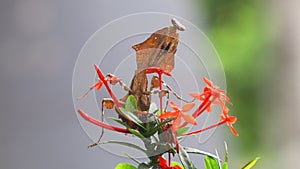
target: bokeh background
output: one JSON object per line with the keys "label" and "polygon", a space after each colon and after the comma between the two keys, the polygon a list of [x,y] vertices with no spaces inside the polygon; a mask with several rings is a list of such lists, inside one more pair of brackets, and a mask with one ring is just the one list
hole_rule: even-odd
{"label": "bokeh background", "polygon": [[[187,19],[205,32],[215,46],[223,63],[227,79],[228,94],[234,104],[231,109],[234,114],[238,116],[239,120],[235,126],[241,135],[237,138],[231,136],[227,130],[224,138],[229,144],[231,168],[239,168],[248,161],[257,156],[262,157],[255,168],[295,168],[300,157],[300,115],[299,111],[300,95],[299,81],[300,65],[300,1],[294,0],[281,1],[277,0],[246,0],[242,1],[236,0],[221,1],[213,0],[188,1],[170,0],[161,1],[157,0],[149,1],[112,1],[28,0],[0,1],[0,94],[0,167],[7,169],[24,168],[28,169],[47,168],[113,168],[118,162],[132,162],[123,158],[117,157],[99,148],[93,149],[85,148],[91,141],[83,132],[75,114],[72,101],[72,75],[75,62],[79,52],[87,39],[98,29],[112,20],[122,16],[138,12],[163,12],[173,14]],[[208,149],[213,152],[215,147]]]}

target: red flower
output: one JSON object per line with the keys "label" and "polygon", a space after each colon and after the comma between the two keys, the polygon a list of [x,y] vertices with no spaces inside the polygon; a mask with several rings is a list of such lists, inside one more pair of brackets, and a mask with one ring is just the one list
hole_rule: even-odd
{"label": "red flower", "polygon": [[[172,76],[170,73],[160,68],[156,67],[150,67],[148,68],[147,68],[145,72],[146,72],[146,74],[156,73],[158,74],[159,84],[159,89],[162,90],[162,74],[164,74],[168,76]],[[162,110],[162,99],[160,96],[160,110]]]}
{"label": "red flower", "polygon": [[185,121],[185,123],[189,123],[195,125],[197,125],[198,124],[194,117],[191,115],[186,113],[184,113],[189,111],[194,107],[194,103],[188,103],[183,106],[182,109],[176,104],[172,102],[170,102],[170,106],[172,107],[174,111],[172,112],[167,112],[159,116],[161,117],[158,117],[162,120],[170,118],[175,118],[175,119],[171,127],[172,135],[174,142],[175,142],[177,151],[179,152],[179,142],[176,136],[176,133],[179,128],[180,128],[181,119],[182,117]]}
{"label": "red flower", "polygon": [[196,125],[198,124],[194,117],[186,112],[190,111],[194,106],[194,104],[193,102],[189,103],[186,103],[182,108],[182,109],[176,104],[172,102],[170,102],[170,106],[172,107],[174,111],[170,112],[167,112],[161,115],[160,116],[159,118],[163,120],[166,119],[171,118],[175,118],[175,119],[173,123],[172,127],[175,132],[180,128],[181,119],[183,118],[185,121],[186,122],[191,124]]}
{"label": "red flower", "polygon": [[161,156],[158,156],[159,168],[162,169],[182,169],[179,165],[171,166],[168,165],[166,160]]}
{"label": "red flower", "polygon": [[95,64],[94,65],[95,69],[98,75],[100,80],[98,81],[102,81],[106,88],[109,94],[115,103],[117,107],[121,107],[121,105],[119,101],[114,94],[108,84],[108,80],[109,81],[104,75],[99,67]]}
{"label": "red flower", "polygon": [[168,76],[172,76],[170,73],[160,68],[156,67],[150,67],[146,69],[146,74],[157,73],[159,75],[160,75],[164,74]]}
{"label": "red flower", "polygon": [[228,109],[223,109],[223,112],[220,116],[221,120],[226,122],[232,132],[235,136],[239,136],[239,135],[233,126],[233,124],[237,121],[237,117],[233,116],[228,116],[228,113],[229,109],[227,108]]}
{"label": "red flower", "polygon": [[220,121],[217,123],[205,128],[198,130],[187,133],[182,134],[182,136],[186,136],[199,133],[213,128],[221,125],[225,123],[227,123],[227,124],[232,132],[235,136],[239,136],[239,135],[235,129],[234,130],[233,124],[237,121],[237,117],[233,116],[228,116],[228,113],[229,109],[227,108],[225,109],[223,109],[223,113],[220,115],[221,121]]}
{"label": "red flower", "polygon": [[226,91],[224,90],[219,89],[219,87],[214,85],[211,81],[204,77],[203,76],[203,81],[208,85],[204,87],[204,91],[201,95],[201,93],[190,93],[190,96],[198,100],[203,101],[203,104],[207,104],[205,109],[209,112],[211,111],[211,105],[214,104],[220,105],[223,109],[224,108],[226,107],[226,103],[231,104],[233,104],[228,100],[230,100],[228,96],[226,96]]}
{"label": "red flower", "polygon": [[99,79],[99,81],[98,81],[94,84],[90,86],[90,89],[96,88],[94,89],[99,90],[101,87],[103,83],[103,81]]}

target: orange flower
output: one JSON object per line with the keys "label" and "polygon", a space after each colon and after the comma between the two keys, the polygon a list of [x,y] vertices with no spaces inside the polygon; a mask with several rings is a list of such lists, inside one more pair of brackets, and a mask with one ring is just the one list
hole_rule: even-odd
{"label": "orange flower", "polygon": [[168,165],[166,160],[161,156],[158,156],[159,168],[162,169],[182,169],[179,165],[171,166]]}
{"label": "orange flower", "polygon": [[121,107],[121,105],[119,101],[112,91],[108,84],[108,80],[104,75],[99,67],[95,64],[94,65],[95,69],[98,75],[100,80],[98,81],[102,81],[105,86],[107,90],[107,91],[115,103],[117,107]]}
{"label": "orange flower", "polygon": [[219,87],[214,85],[211,81],[204,77],[203,76],[203,81],[208,85],[204,87],[204,91],[201,95],[201,93],[190,93],[190,96],[198,100],[203,101],[203,104],[207,104],[205,107],[205,108],[209,113],[211,110],[211,105],[214,104],[220,105],[223,108],[225,108],[226,104],[227,103],[231,105],[232,103],[228,100],[230,100],[228,96],[226,96],[226,91],[224,90],[219,89]]}
{"label": "orange flower", "polygon": [[[168,76],[172,76],[170,73],[160,68],[156,67],[150,67],[148,68],[147,68],[145,72],[146,72],[146,74],[156,73],[158,74],[159,84],[159,89],[162,90],[162,74],[164,74]],[[162,110],[162,99],[160,96],[160,110]]]}
{"label": "orange flower", "polygon": [[207,130],[211,129],[224,124],[224,123],[228,123],[227,124],[232,132],[235,136],[239,136],[239,135],[233,126],[233,124],[237,121],[237,117],[233,116],[228,116],[228,113],[229,109],[227,108],[228,109],[224,109],[222,114],[220,115],[221,121],[220,121],[217,123],[212,125],[205,128],[190,132],[182,134],[182,136],[186,136],[195,134],[206,131]]}
{"label": "orange flower", "polygon": [[146,69],[146,74],[157,73],[159,75],[160,75],[164,74],[168,76],[172,76],[170,73],[160,68],[156,67],[150,67]]}
{"label": "orange flower", "polygon": [[237,121],[237,117],[233,116],[228,116],[228,113],[229,109],[223,109],[223,112],[220,116],[221,120],[226,122],[232,132],[235,136],[239,136],[239,135],[233,126],[233,124]]}
{"label": "orange flower", "polygon": [[98,81],[94,84],[90,86],[90,89],[96,88],[94,89],[99,90],[101,87],[103,83],[103,81],[99,79],[99,81]]}
{"label": "orange flower", "polygon": [[167,112],[161,115],[160,116],[159,118],[163,120],[166,119],[171,118],[175,118],[174,122],[173,123],[172,127],[175,132],[180,128],[181,120],[183,118],[185,122],[195,125],[197,125],[198,124],[194,117],[191,114],[185,113],[191,110],[194,106],[194,104],[193,102],[189,103],[186,103],[182,108],[182,109],[176,104],[174,102],[170,102],[170,106],[172,107],[174,111],[170,112]]}
{"label": "orange flower", "polygon": [[176,104],[172,102],[169,102],[170,106],[172,107],[174,111],[170,112],[166,112],[158,117],[162,120],[171,118],[175,118],[175,119],[171,127],[172,135],[174,141],[176,145],[177,152],[179,152],[179,142],[176,136],[176,133],[179,128],[181,128],[180,124],[181,122],[181,118],[183,118],[187,124],[189,123],[195,125],[197,125],[198,124],[194,117],[192,115],[185,113],[191,110],[194,106],[194,104],[193,102],[189,103],[186,103],[182,108],[182,109]]}

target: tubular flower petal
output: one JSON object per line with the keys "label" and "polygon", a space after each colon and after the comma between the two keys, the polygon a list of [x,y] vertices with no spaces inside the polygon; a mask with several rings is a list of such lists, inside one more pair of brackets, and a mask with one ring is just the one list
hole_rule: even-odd
{"label": "tubular flower petal", "polygon": [[131,133],[126,129],[120,128],[113,126],[107,124],[99,121],[90,116],[83,111],[84,110],[78,109],[78,113],[86,120],[96,125],[104,128],[107,129],[119,132],[126,133]]}
{"label": "tubular flower petal", "polygon": [[171,166],[168,165],[166,160],[161,156],[158,156],[159,168],[162,169],[182,169],[179,165]]}

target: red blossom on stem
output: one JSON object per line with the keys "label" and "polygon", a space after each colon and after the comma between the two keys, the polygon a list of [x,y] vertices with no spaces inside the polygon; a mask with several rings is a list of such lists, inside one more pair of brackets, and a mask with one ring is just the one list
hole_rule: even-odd
{"label": "red blossom on stem", "polygon": [[90,89],[96,88],[94,89],[99,90],[101,87],[103,83],[103,81],[99,79],[99,81],[98,81],[94,84],[90,86]]}
{"label": "red blossom on stem", "polygon": [[182,108],[182,109],[176,104],[172,102],[169,102],[170,106],[172,107],[174,111],[170,112],[166,112],[163,114],[162,114],[159,116],[160,120],[170,119],[171,118],[175,118],[175,119],[171,127],[171,129],[173,137],[174,143],[175,141],[177,151],[179,151],[179,142],[176,136],[176,133],[179,128],[181,121],[182,117],[184,119],[186,123],[191,123],[189,124],[197,125],[198,124],[194,117],[186,112],[190,111],[194,106],[194,104],[193,102],[189,103],[186,103]]}
{"label": "red blossom on stem", "polygon": [[168,76],[172,76],[170,73],[160,68],[156,67],[150,67],[146,69],[146,74],[158,73],[156,74],[160,75],[164,74]]}
{"label": "red blossom on stem", "polygon": [[226,122],[231,131],[235,136],[239,136],[239,135],[233,126],[233,124],[237,121],[237,117],[233,116],[228,116],[228,113],[229,109],[227,108],[222,110],[224,111],[223,112],[220,116],[221,120]]}
{"label": "red blossom on stem", "polygon": [[84,112],[83,110],[79,109],[77,110],[80,115],[86,120],[96,125],[104,128],[107,129],[123,133],[131,133],[126,129],[125,129],[117,127],[101,122],[96,119],[95,119]]}
{"label": "red blossom on stem", "polygon": [[203,93],[190,93],[190,96],[198,100],[203,101],[203,103],[207,102],[209,103],[207,107],[206,105],[206,109],[209,113],[211,110],[211,105],[214,104],[219,105],[223,108],[226,104],[227,103],[231,105],[233,104],[228,100],[230,100],[228,96],[226,96],[226,91],[224,90],[219,89],[219,87],[214,85],[212,82],[205,77],[203,77],[203,81],[207,84],[206,85],[204,88],[204,89]]}
{"label": "red blossom on stem", "polygon": [[[168,76],[172,76],[170,73],[160,68],[156,67],[151,67],[147,68],[145,72],[147,73],[145,74],[149,74],[156,73],[158,74],[160,86],[159,89],[162,90],[162,74],[164,74]],[[162,99],[160,96],[160,111],[162,111]]]}
{"label": "red blossom on stem", "polygon": [[[198,108],[193,114],[193,117],[197,117],[203,113],[206,109],[209,113],[211,111],[211,107],[213,103],[214,104],[221,106],[222,110],[223,113],[220,115],[221,121],[215,124],[205,128],[191,132],[183,134],[182,136],[185,136],[199,133],[210,129],[221,125],[225,123],[227,123],[227,124],[232,132],[235,136],[239,136],[238,135],[237,131],[233,128],[233,124],[238,120],[235,116],[228,116],[228,114],[229,110],[225,103],[232,105],[228,96],[226,96],[226,91],[224,90],[219,89],[219,87],[215,86],[211,81],[204,77],[203,80],[206,84],[204,88],[204,92],[202,93],[190,93],[190,96],[198,100],[202,101],[202,103]],[[184,127],[189,123],[185,122],[184,124],[179,127]]]}
{"label": "red blossom on stem", "polygon": [[223,113],[220,115],[221,121],[215,124],[210,126],[203,129],[198,130],[191,132],[183,134],[182,136],[186,136],[196,134],[213,128],[221,125],[227,123],[228,126],[232,132],[235,136],[239,136],[239,135],[233,126],[233,124],[237,121],[237,117],[233,116],[229,116],[228,113],[229,109],[227,108],[225,109],[223,109]]}
{"label": "red blossom on stem", "polygon": [[168,165],[167,161],[161,156],[158,156],[159,168],[162,169],[183,169],[178,165],[172,166]]}
{"label": "red blossom on stem", "polygon": [[94,66],[98,75],[100,80],[102,81],[106,88],[109,94],[115,103],[117,107],[121,107],[121,105],[119,101],[114,94],[108,84],[108,80],[109,81],[104,75],[99,67],[95,64],[94,65]]}
{"label": "red blossom on stem", "polygon": [[170,118],[175,118],[174,122],[173,123],[172,128],[176,131],[178,130],[181,122],[181,118],[182,119],[186,120],[184,121],[191,124],[196,125],[198,124],[194,117],[186,112],[190,111],[194,106],[194,103],[192,102],[190,103],[186,103],[182,108],[182,109],[176,104],[174,102],[170,102],[170,106],[172,107],[174,111],[168,112],[166,112],[158,117],[162,120]]}
{"label": "red blossom on stem", "polygon": [[[203,77],[203,81],[207,84],[206,85],[204,88],[203,93],[190,93],[189,95],[194,98],[202,102],[195,112],[192,114],[194,118],[195,118],[201,115],[205,110],[209,112],[211,112],[211,108],[212,104],[220,105],[222,109],[229,109],[226,107],[226,103],[227,103],[231,105],[233,104],[228,100],[230,100],[228,96],[226,96],[226,91],[224,90],[219,89],[219,87],[214,85],[212,82],[205,77]],[[189,123],[184,123],[184,124],[179,127],[183,127],[187,125]]]}

